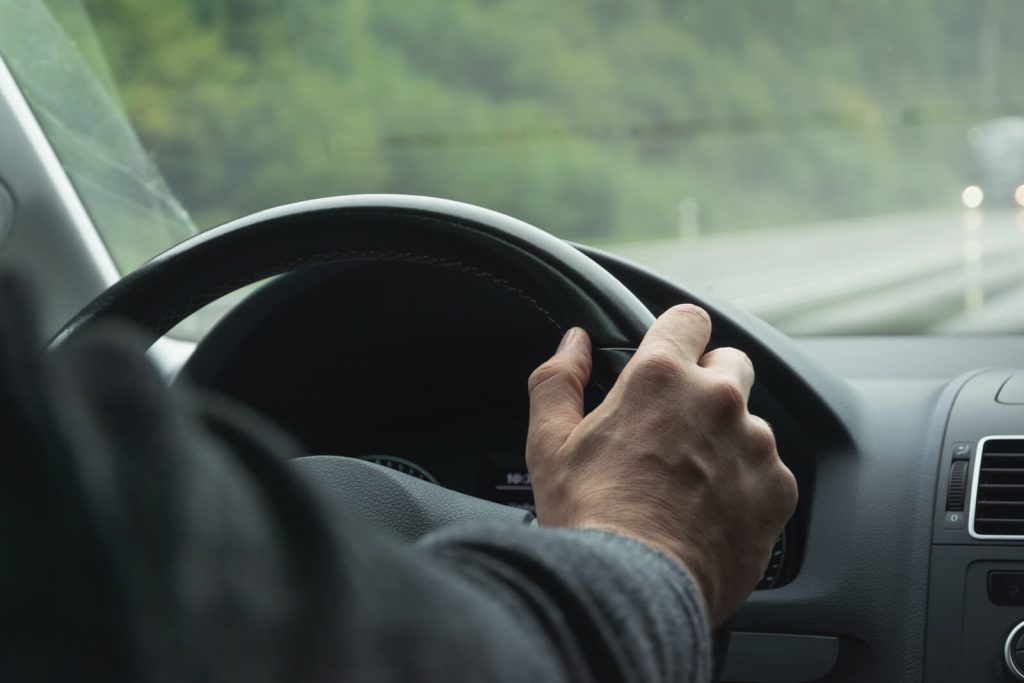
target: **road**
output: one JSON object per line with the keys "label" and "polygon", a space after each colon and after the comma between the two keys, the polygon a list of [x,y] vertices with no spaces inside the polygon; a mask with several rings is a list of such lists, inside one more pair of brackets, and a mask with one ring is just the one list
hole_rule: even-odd
{"label": "road", "polygon": [[756,314],[792,335],[962,333],[1024,333],[1024,210],[997,210],[895,215],[705,237],[620,245],[604,248],[640,263],[696,291],[709,293]]}

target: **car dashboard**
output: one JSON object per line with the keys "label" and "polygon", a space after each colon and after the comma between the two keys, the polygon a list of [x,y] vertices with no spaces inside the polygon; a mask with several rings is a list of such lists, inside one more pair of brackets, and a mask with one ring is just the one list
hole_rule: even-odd
{"label": "car dashboard", "polygon": [[[1015,680],[1011,665],[1019,649],[1024,670],[1024,629],[1013,631],[1024,617],[1024,579],[1023,539],[984,538],[971,533],[971,511],[987,505],[975,496],[979,456],[990,458],[983,438],[1024,433],[1024,403],[996,399],[997,393],[1024,365],[1024,343],[1015,337],[790,339],[751,317],[685,291],[630,263],[589,250],[656,314],[678,301],[693,300],[711,310],[716,327],[711,344],[737,346],[750,354],[759,373],[749,406],[774,426],[781,456],[797,476],[801,500],[759,588],[721,631],[731,633],[722,681]],[[528,410],[524,380],[558,341],[522,302],[496,299],[482,282],[469,287],[455,275],[426,272],[404,263],[319,267],[275,279],[234,309],[201,343],[179,376],[184,381],[236,397],[273,419],[301,441],[304,452],[361,457],[481,498],[529,509],[533,500],[523,458]],[[962,509],[950,510],[950,476],[965,481]],[[599,402],[606,388],[596,381],[587,389],[590,407]],[[1024,531],[1024,495],[1019,506]]]}

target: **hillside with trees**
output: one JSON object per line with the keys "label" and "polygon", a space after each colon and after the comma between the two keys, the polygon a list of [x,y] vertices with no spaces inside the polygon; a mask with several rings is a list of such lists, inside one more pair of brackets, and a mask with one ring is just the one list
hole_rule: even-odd
{"label": "hillside with trees", "polygon": [[1024,22],[1024,4],[990,0],[971,2],[908,0],[752,0],[552,2],[548,0],[451,0],[444,2],[376,0],[84,0],[101,49],[91,57],[115,90],[152,159],[201,228],[271,205],[317,196],[361,192],[403,192],[451,197],[512,213],[570,239],[606,242],[668,237],[679,230],[680,202],[695,208],[700,231],[717,232],[953,205],[966,178],[965,134],[972,125],[1024,110],[1024,42],[1016,35]]}

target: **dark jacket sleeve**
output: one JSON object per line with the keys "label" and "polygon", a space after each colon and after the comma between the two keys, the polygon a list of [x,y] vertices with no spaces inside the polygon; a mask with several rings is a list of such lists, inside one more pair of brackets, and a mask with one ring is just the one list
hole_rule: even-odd
{"label": "dark jacket sleeve", "polygon": [[170,392],[125,328],[107,328],[45,357],[41,353],[24,287],[8,276],[0,276],[0,617],[0,680],[211,681],[558,681],[562,680],[697,681],[709,676],[709,635],[697,588],[679,565],[650,547],[618,535],[595,531],[469,525],[447,529],[413,544],[401,544],[367,527],[292,472],[286,460],[300,453],[292,441],[242,407],[183,389]]}

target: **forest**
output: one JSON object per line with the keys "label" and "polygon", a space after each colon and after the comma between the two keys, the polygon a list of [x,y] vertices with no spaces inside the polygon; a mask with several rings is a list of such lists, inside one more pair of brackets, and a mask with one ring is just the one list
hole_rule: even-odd
{"label": "forest", "polygon": [[[967,130],[990,119],[1024,112],[1023,4],[998,0],[628,0],[449,0],[445,2],[377,0],[49,0],[131,122],[151,158],[200,229],[272,205],[318,196],[362,192],[401,192],[451,197],[511,213],[569,239],[605,243],[677,236],[681,229],[705,234],[953,206],[970,174]],[[82,8],[92,25],[86,34],[67,8]]]}

